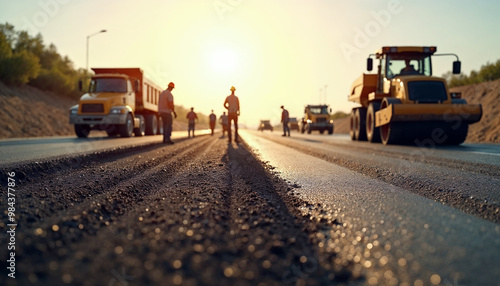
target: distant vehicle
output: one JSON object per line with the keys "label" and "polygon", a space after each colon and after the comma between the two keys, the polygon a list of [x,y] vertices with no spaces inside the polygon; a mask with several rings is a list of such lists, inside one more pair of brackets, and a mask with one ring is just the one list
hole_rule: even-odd
{"label": "distant vehicle", "polygon": [[[75,133],[78,137],[83,138],[87,137],[92,129],[107,131],[109,136],[119,135],[125,137],[149,135],[162,134],[163,130],[162,120],[158,115],[158,99],[162,89],[156,84],[145,77],[143,71],[138,68],[92,68],[95,74],[91,79],[88,92],[80,98],[79,104],[70,108],[70,124],[74,124]],[[82,82],[80,81],[80,90],[82,90]]]}
{"label": "distant vehicle", "polygon": [[272,132],[273,130],[273,128],[269,120],[261,120],[258,130],[260,131],[269,130]]}
{"label": "distant vehicle", "polygon": [[303,133],[307,131],[308,135],[314,130],[318,130],[322,135],[326,130],[330,135],[333,134],[334,128],[333,120],[330,119],[330,115],[328,105],[307,105],[304,110],[304,116],[302,119],[300,132]]}
{"label": "distant vehicle", "polygon": [[300,131],[299,125],[298,121],[296,117],[290,117],[289,120],[289,124],[290,130],[295,130]]}

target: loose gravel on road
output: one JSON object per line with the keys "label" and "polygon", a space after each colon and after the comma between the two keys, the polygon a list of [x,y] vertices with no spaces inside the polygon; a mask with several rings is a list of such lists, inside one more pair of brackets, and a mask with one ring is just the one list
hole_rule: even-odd
{"label": "loose gravel on road", "polygon": [[[245,144],[228,144],[225,139],[217,136],[201,136],[190,140],[182,140],[171,146],[157,144],[97,153],[75,158],[61,158],[49,161],[6,167],[2,172],[15,171],[18,181],[16,247],[17,279],[0,276],[0,284],[5,285],[329,285],[337,283],[363,284],[364,278],[362,267],[351,257],[338,254],[352,243],[343,241],[341,236],[344,225],[320,205],[312,205],[294,195],[294,187],[274,175],[271,167],[257,160]],[[337,233],[336,244],[325,245],[327,233]],[[7,214],[2,212],[1,227],[6,229]],[[0,257],[7,257],[6,248],[0,248]],[[5,204],[6,197],[1,197],[0,203]]]}

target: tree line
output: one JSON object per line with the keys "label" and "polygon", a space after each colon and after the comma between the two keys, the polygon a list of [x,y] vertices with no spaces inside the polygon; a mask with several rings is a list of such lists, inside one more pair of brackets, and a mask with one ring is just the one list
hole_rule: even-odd
{"label": "tree line", "polygon": [[493,63],[487,63],[481,67],[479,71],[473,70],[471,71],[469,76],[462,73],[458,75],[453,75],[450,71],[442,76],[447,80],[449,87],[455,87],[460,86],[480,83],[495,80],[500,78],[500,59]]}
{"label": "tree line", "polygon": [[66,56],[62,56],[58,53],[55,44],[45,45],[41,34],[34,36],[30,36],[27,31],[16,31],[13,25],[6,23],[0,25],[0,80],[7,84],[14,85],[28,84],[43,90],[52,91],[67,96],[77,98],[80,94],[78,87],[78,81],[87,75],[85,69],[75,69],[72,61]]}

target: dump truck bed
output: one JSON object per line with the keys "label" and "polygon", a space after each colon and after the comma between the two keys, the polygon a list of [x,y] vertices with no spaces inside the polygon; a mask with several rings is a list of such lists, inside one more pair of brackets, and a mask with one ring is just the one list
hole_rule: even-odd
{"label": "dump truck bed", "polygon": [[348,100],[354,102],[361,104],[363,107],[367,107],[368,103],[368,95],[371,93],[376,91],[377,81],[377,74],[362,74],[353,84],[351,87],[351,93],[348,97]]}

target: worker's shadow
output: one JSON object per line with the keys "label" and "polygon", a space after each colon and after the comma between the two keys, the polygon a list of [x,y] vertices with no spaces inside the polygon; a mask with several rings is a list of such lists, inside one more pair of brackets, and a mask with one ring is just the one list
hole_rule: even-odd
{"label": "worker's shadow", "polygon": [[[330,285],[334,284],[360,281],[365,278],[353,275],[352,269],[348,266],[331,269],[331,263],[336,257],[336,253],[321,253],[309,237],[317,237],[323,231],[333,230],[332,224],[327,221],[321,221],[311,222],[308,215],[305,219],[301,211],[296,208],[297,205],[311,205],[301,199],[289,196],[286,192],[290,187],[286,181],[269,172],[270,166],[266,167],[243,142],[238,144],[228,142],[227,151],[223,156],[222,161],[229,170],[228,190],[226,196],[228,203],[244,200],[248,204],[248,208],[238,209],[237,216],[246,217],[251,217],[252,212],[260,214],[261,222],[266,222],[248,228],[250,232],[257,232],[266,233],[268,238],[276,238],[278,244],[281,238],[292,237],[298,242],[284,247],[276,247],[275,256],[289,264],[281,277],[283,284],[293,284],[300,279],[311,281],[314,285]],[[286,253],[301,253],[289,258]],[[307,264],[302,260],[306,258]]]}

